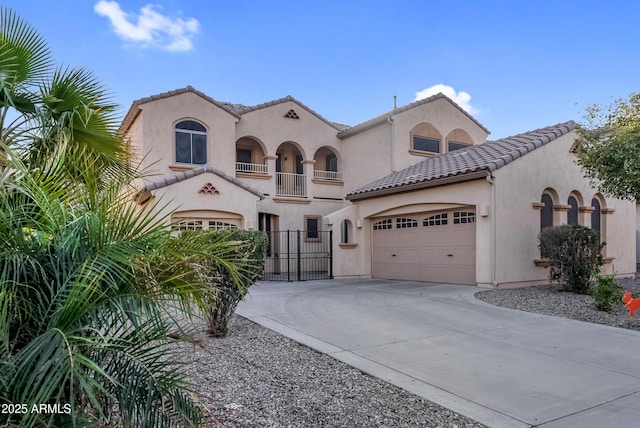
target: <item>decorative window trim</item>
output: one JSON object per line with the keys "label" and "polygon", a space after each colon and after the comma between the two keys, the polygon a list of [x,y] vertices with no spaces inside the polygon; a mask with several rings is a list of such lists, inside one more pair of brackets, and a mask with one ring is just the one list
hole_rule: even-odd
{"label": "decorative window trim", "polygon": [[[209,149],[208,132],[205,126],[200,122],[194,119],[184,118],[173,125],[173,154],[176,165],[203,165],[208,163],[209,155]],[[184,134],[189,136],[189,151],[190,161],[178,161],[178,134]],[[204,136],[204,162],[194,162],[194,136]],[[192,128],[202,128],[200,129],[193,129],[186,127],[180,127],[181,125],[186,126],[190,126],[191,122],[193,124]]]}
{"label": "decorative window trim", "polygon": [[422,223],[423,227],[443,226],[448,224],[448,213],[438,213],[424,219],[423,219]]}
{"label": "decorative window trim", "polygon": [[580,206],[577,210],[581,213],[591,213],[595,211],[595,207],[591,206]]}
{"label": "decorative window trim", "polygon": [[[442,139],[438,138],[428,137],[414,134],[411,138],[411,146],[410,150],[412,150],[420,153],[424,153],[437,154],[442,153]],[[420,149],[416,147],[416,140],[422,140],[426,143],[431,143],[429,144],[437,143],[438,147],[438,151]]]}
{"label": "decorative window trim", "polygon": [[532,208],[536,210],[541,210],[545,207],[545,203],[539,202],[533,202],[532,204]]}
{"label": "decorative window trim", "polygon": [[[459,150],[463,150],[473,146],[473,144],[459,142],[457,141],[447,140],[446,144],[447,146],[447,152],[451,152]],[[462,146],[455,149],[451,150],[451,144],[456,144],[460,146]]]}
{"label": "decorative window trim", "polygon": [[213,183],[206,183],[198,192],[198,193],[202,193],[206,195],[212,195],[219,194],[219,191],[211,184]]}
{"label": "decorative window trim", "polygon": [[300,119],[300,118],[296,112],[292,109],[290,109],[284,116],[285,118],[294,119]]}
{"label": "decorative window trim", "polygon": [[407,151],[413,155],[425,157],[432,157],[437,155],[440,153],[435,153],[422,151],[411,149]]}
{"label": "decorative window trim", "polygon": [[356,243],[339,243],[339,247],[345,249],[353,249],[357,247],[359,245]]}
{"label": "decorative window trim", "polygon": [[345,218],[340,225],[340,244],[348,244],[353,243],[353,229],[351,221]]}
{"label": "decorative window trim", "polygon": [[393,223],[391,218],[386,218],[388,219],[383,219],[373,224],[373,229],[374,231],[383,230],[389,230],[393,228]]}
{"label": "decorative window trim", "polygon": [[[304,238],[305,242],[322,242],[322,226],[321,222],[323,217],[316,215],[304,215],[304,224],[305,228],[304,233]],[[316,227],[315,231],[309,229],[309,225],[308,221],[313,219],[317,220],[316,221]],[[317,236],[313,236],[314,233]]]}
{"label": "decorative window trim", "polygon": [[209,230],[216,229],[238,229],[238,226],[234,224],[217,220],[209,220],[208,223],[208,228]]}
{"label": "decorative window trim", "polygon": [[456,211],[454,212],[453,213],[453,224],[468,224],[475,223],[475,212],[471,211]]}
{"label": "decorative window trim", "polygon": [[609,215],[614,213],[615,211],[615,209],[613,208],[601,208],[601,214]]}
{"label": "decorative window trim", "polygon": [[396,229],[417,228],[418,226],[418,221],[414,219],[410,218],[399,217],[395,219],[396,227]]}
{"label": "decorative window trim", "polygon": [[567,204],[554,204],[553,209],[555,211],[563,212],[562,211],[568,212],[571,208],[571,206]]}
{"label": "decorative window trim", "polygon": [[175,231],[196,230],[203,230],[203,221],[201,220],[179,219],[173,227]]}

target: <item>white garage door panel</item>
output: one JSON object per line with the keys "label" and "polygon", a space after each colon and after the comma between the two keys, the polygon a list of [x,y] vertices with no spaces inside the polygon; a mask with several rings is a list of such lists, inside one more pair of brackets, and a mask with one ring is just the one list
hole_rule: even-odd
{"label": "white garage door panel", "polygon": [[422,219],[429,217],[434,213],[421,213],[402,217],[418,220],[418,227],[396,229],[396,218],[392,219],[393,228],[384,230],[373,230],[372,276],[379,278],[416,280],[437,282],[475,284],[475,241],[475,223],[453,224],[453,212],[449,212],[447,225],[423,226]]}

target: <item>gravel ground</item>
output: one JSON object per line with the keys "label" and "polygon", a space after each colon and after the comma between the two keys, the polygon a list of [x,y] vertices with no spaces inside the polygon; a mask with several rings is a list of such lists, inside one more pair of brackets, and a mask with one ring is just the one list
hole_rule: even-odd
{"label": "gravel ground", "polygon": [[[240,427],[244,428],[265,427],[482,427],[483,425],[371,376],[239,316],[234,316],[231,321],[229,337],[222,339],[203,337],[202,346],[184,345],[184,359],[199,392],[198,399],[206,410],[208,427]],[[590,296],[562,292],[556,284],[525,288],[481,291],[475,294],[478,299],[496,305],[532,312],[631,329],[640,330],[640,316],[631,318],[622,303],[613,308],[610,314],[596,310]],[[623,289],[640,295],[640,277],[621,280]]]}
{"label": "gravel ground", "polygon": [[198,398],[207,411],[208,427],[240,427],[245,428],[262,427],[350,427],[483,427],[483,425],[369,375],[239,316],[235,316],[231,321],[229,337],[222,339],[205,339],[202,347],[190,345],[185,346],[184,358],[200,393]]}
{"label": "gravel ground", "polygon": [[[502,289],[482,291],[475,294],[476,298],[491,304],[531,312],[573,319],[588,322],[612,326],[640,331],[640,311],[636,317],[630,317],[626,308],[622,302],[614,306],[610,312],[599,311],[595,307],[593,297],[586,295],[582,295],[561,291],[558,285],[539,286],[510,289]],[[634,296],[640,296],[640,277],[624,278],[619,280],[622,289],[632,291]]]}

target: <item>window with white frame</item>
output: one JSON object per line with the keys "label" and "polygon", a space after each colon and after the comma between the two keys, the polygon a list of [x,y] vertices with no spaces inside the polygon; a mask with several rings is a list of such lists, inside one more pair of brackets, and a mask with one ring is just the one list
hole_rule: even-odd
{"label": "window with white frame", "polygon": [[206,128],[201,124],[192,120],[185,120],[176,124],[175,129],[175,160],[177,163],[198,164],[203,164],[207,163],[207,135]]}

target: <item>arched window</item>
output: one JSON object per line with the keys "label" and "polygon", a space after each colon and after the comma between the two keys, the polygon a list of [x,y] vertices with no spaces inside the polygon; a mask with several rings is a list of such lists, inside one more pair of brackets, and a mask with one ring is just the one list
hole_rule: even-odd
{"label": "arched window", "polygon": [[599,235],[601,235],[601,205],[598,199],[592,198],[591,204],[594,209],[591,215],[591,228]]}
{"label": "arched window", "polygon": [[571,207],[570,208],[567,214],[567,221],[568,225],[578,225],[578,204],[577,199],[573,196],[569,196],[567,204]]}
{"label": "arched window", "polygon": [[543,229],[547,227],[553,226],[553,199],[549,194],[545,193],[541,196],[541,201],[544,205],[541,210],[540,215],[540,228]]}
{"label": "arched window", "polygon": [[207,135],[206,128],[201,124],[192,120],[184,120],[175,125],[175,161],[178,163],[199,164],[203,164],[207,163]]}
{"label": "arched window", "polygon": [[442,152],[441,147],[442,136],[438,130],[434,126],[427,122],[423,122],[415,126],[410,132],[411,138],[411,142],[410,151],[414,154],[430,154]]}
{"label": "arched window", "polygon": [[341,243],[350,243],[352,239],[351,221],[347,220],[343,220],[342,224],[341,225]]}

